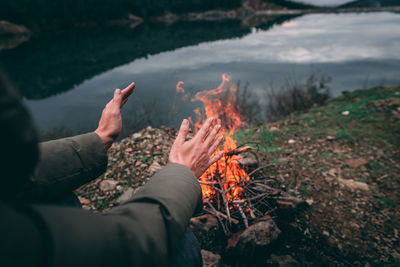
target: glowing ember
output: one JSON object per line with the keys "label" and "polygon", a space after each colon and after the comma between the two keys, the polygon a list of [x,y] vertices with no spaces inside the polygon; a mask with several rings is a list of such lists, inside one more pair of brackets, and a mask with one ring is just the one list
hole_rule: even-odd
{"label": "glowing ember", "polygon": [[[222,76],[222,83],[216,88],[212,90],[198,92],[191,101],[200,101],[204,103],[204,113],[199,109],[194,110],[198,120],[194,124],[196,133],[200,129],[202,125],[207,118],[213,117],[215,122],[222,126],[220,133],[225,136],[224,154],[220,160],[209,168],[200,178],[204,200],[215,201],[216,195],[215,189],[207,184],[216,184],[223,188],[226,193],[226,198],[229,202],[240,199],[243,190],[241,186],[249,178],[245,170],[239,166],[239,161],[242,156],[229,154],[238,147],[233,137],[236,129],[244,124],[241,119],[240,112],[237,107],[236,103],[236,93],[237,87],[231,84],[230,77],[224,73]],[[180,93],[184,93],[184,89],[182,88],[183,82],[179,81],[175,90]],[[215,152],[218,153],[220,149]]]}

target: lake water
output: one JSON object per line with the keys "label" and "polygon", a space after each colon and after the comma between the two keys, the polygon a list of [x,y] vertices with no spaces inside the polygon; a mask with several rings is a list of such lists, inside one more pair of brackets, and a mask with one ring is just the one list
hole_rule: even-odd
{"label": "lake water", "polygon": [[125,134],[148,125],[176,127],[182,119],[190,115],[198,103],[184,102],[175,93],[175,87],[178,81],[184,81],[184,88],[192,94],[200,90],[215,88],[220,82],[222,73],[230,74],[234,82],[248,83],[253,95],[263,95],[272,83],[276,89],[288,79],[301,81],[313,74],[329,76],[333,79],[330,84],[331,92],[334,96],[343,92],[365,87],[400,84],[400,14],[383,12],[379,13],[345,14],[316,14],[278,18],[253,28],[243,26],[240,21],[202,22],[178,23],[170,25],[154,24],[144,24],[132,29],[125,27],[86,28],[58,33],[44,33],[12,49],[1,51],[0,56],[11,78],[21,92],[40,130],[47,130],[64,127],[75,133],[93,130],[97,124],[102,108],[112,96],[114,88],[122,88],[132,81],[136,82],[136,91],[124,109]]}

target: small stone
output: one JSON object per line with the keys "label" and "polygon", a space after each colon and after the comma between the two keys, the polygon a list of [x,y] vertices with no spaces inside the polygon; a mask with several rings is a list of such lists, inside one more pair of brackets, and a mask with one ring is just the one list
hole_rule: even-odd
{"label": "small stone", "polygon": [[333,168],[331,169],[326,173],[329,174],[331,176],[336,177],[336,172],[337,174],[336,169]]}
{"label": "small stone", "polygon": [[280,131],[278,130],[280,129],[275,126],[271,126],[269,129],[270,132],[275,132]]}
{"label": "small stone", "polygon": [[222,266],[221,256],[217,254],[215,254],[209,251],[202,249],[201,252],[202,257],[203,261],[203,267],[217,267]]}
{"label": "small stone", "polygon": [[108,191],[113,190],[118,183],[118,181],[112,180],[104,180],[100,182],[100,189],[105,192],[106,191]]}
{"label": "small stone", "polygon": [[78,198],[81,204],[84,205],[88,205],[92,202],[91,201],[85,198],[78,196]]}
{"label": "small stone", "polygon": [[288,255],[279,255],[271,254],[270,259],[268,259],[267,264],[267,266],[275,266],[284,267],[282,266],[289,267],[294,267],[301,266],[300,263],[295,260],[292,256]]}
{"label": "small stone", "polygon": [[325,236],[329,237],[330,235],[328,231],[324,230],[322,234]]}
{"label": "small stone", "polygon": [[90,211],[91,209],[92,208],[88,205],[82,205],[82,209],[85,210]]}
{"label": "small stone", "polygon": [[153,163],[149,168],[150,173],[152,174],[156,172],[162,168],[162,166],[157,162],[153,162]]}
{"label": "small stone", "polygon": [[350,159],[345,161],[345,163],[351,167],[351,168],[355,168],[354,169],[364,165],[368,163],[368,161],[362,158],[357,158],[359,159]]}
{"label": "small stone", "polygon": [[142,135],[139,131],[138,133],[134,133],[132,136],[132,139],[137,139],[141,137]]}
{"label": "small stone", "polygon": [[326,136],[327,140],[332,140],[337,139],[333,136],[327,136],[327,138]]}
{"label": "small stone", "polygon": [[296,141],[292,139],[288,140],[289,145],[290,144],[292,144],[296,143]]}
{"label": "small stone", "polygon": [[369,191],[369,187],[368,184],[361,182],[355,181],[352,179],[345,179],[339,178],[339,183],[340,183],[345,186],[352,190],[361,189],[359,190]]}
{"label": "small stone", "polygon": [[133,196],[135,192],[136,191],[132,188],[130,188],[122,194],[117,200],[117,202],[121,204],[122,203],[129,201]]}
{"label": "small stone", "polygon": [[306,201],[308,205],[312,205],[314,201],[313,199],[307,199]]}
{"label": "small stone", "polygon": [[342,115],[347,116],[351,113],[348,111],[344,111],[343,110]]}
{"label": "small stone", "polygon": [[284,163],[289,161],[289,158],[283,157],[280,158],[279,157],[277,161],[280,163]]}
{"label": "small stone", "polygon": [[350,224],[351,227],[357,230],[359,230],[360,227],[357,223],[353,222]]}

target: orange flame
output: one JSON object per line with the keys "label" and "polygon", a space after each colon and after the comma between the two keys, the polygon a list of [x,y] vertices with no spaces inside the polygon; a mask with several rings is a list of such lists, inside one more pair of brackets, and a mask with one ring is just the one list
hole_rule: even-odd
{"label": "orange flame", "polygon": [[176,92],[179,93],[185,93],[184,88],[181,86],[185,83],[183,81],[179,81],[177,84],[176,88]]}
{"label": "orange flame", "polygon": [[[228,153],[235,150],[237,146],[233,136],[237,128],[245,123],[241,120],[240,111],[237,107],[236,102],[236,94],[237,87],[231,84],[231,77],[226,74],[222,74],[222,83],[216,88],[212,90],[198,92],[191,101],[200,101],[204,103],[204,112],[199,108],[194,110],[198,121],[194,122],[195,130],[195,134],[199,130],[207,118],[213,117],[215,122],[221,125],[220,135],[224,135],[225,141],[223,149],[224,153],[221,159],[210,167],[200,178],[201,185],[203,194],[203,198],[211,201],[215,201],[216,192],[209,184],[217,184],[226,191],[226,198],[229,202],[235,199],[240,199],[243,189],[241,186],[245,180],[250,180],[244,169],[240,167],[239,162],[242,156],[236,155],[231,155]],[[181,86],[184,82],[178,82],[177,89],[178,93],[178,87],[184,91]],[[217,153],[221,150],[219,149],[214,153]]]}
{"label": "orange flame", "polygon": [[179,81],[176,86],[176,92],[179,93],[183,93],[184,95],[182,96],[182,100],[186,101],[188,98],[188,94],[186,94],[184,88],[181,86],[185,83],[183,81]]}

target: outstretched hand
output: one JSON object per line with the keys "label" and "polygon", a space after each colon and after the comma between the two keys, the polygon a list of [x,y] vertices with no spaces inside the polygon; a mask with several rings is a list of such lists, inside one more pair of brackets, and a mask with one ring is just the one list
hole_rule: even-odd
{"label": "outstretched hand", "polygon": [[128,101],[128,97],[132,94],[135,87],[135,83],[132,83],[123,90],[117,89],[114,91],[114,95],[113,99],[109,101],[103,110],[99,123],[98,127],[94,132],[101,138],[107,150],[110,148],[112,144],[122,131],[122,124],[121,109],[126,102]]}
{"label": "outstretched hand", "polygon": [[221,127],[219,124],[211,128],[212,118],[206,121],[195,137],[188,141],[185,141],[190,129],[188,120],[183,120],[177,137],[171,149],[169,157],[169,161],[173,163],[178,163],[187,166],[195,175],[198,178],[214,163],[220,159],[224,152],[222,151],[211,157],[223,140],[223,136],[216,137]]}

